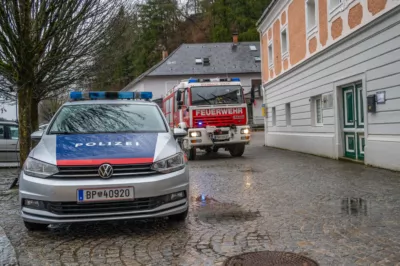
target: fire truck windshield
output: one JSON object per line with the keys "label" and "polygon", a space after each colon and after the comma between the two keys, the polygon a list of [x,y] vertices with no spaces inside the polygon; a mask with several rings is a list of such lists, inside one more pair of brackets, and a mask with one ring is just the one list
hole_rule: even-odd
{"label": "fire truck windshield", "polygon": [[229,104],[239,104],[243,103],[243,98],[241,86],[237,85],[225,85],[223,86],[203,86],[191,87],[192,105],[208,105]]}

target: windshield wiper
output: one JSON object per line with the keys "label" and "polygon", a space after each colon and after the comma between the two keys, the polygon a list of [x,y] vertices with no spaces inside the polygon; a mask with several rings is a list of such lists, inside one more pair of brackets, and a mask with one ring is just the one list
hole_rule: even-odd
{"label": "windshield wiper", "polygon": [[78,132],[61,131],[50,131],[49,134],[56,134],[63,135],[74,134],[78,134]]}
{"label": "windshield wiper", "polygon": [[202,96],[198,93],[196,94],[204,100],[211,105],[213,104],[208,100]]}

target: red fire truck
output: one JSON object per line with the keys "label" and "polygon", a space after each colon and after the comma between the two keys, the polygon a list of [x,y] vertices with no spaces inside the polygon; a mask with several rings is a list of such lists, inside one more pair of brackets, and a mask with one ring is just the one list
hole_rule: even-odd
{"label": "red fire truck", "polygon": [[199,149],[209,152],[216,152],[221,148],[230,152],[231,156],[238,157],[243,155],[246,145],[250,144],[250,127],[248,123],[247,106],[245,100],[242,86],[239,78],[211,79],[192,79],[182,81],[169,91],[163,101],[162,108],[171,128],[181,128],[187,131],[188,134],[179,141],[189,160],[194,160],[196,156],[196,150]]}

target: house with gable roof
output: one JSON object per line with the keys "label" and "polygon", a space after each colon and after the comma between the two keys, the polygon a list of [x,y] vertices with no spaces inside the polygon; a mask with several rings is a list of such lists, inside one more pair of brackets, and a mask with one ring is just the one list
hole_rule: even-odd
{"label": "house with gable roof", "polygon": [[[233,34],[233,42],[219,43],[183,44],[170,54],[163,50],[163,60],[139,76],[127,85],[122,91],[151,91],[155,102],[161,103],[162,97],[165,96],[167,91],[184,79],[195,78],[240,78],[249,108],[249,123],[252,125],[264,125],[264,120],[261,109],[262,103],[262,96],[260,88],[261,84],[261,73],[260,42],[239,42],[237,34]],[[254,104],[250,104],[250,91],[253,86],[255,89],[255,94],[256,98]]]}

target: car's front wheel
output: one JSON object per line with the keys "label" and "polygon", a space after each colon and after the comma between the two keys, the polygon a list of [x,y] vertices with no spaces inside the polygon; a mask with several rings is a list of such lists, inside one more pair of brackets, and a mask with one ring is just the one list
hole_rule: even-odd
{"label": "car's front wheel", "polygon": [[245,149],[245,145],[243,144],[235,144],[237,145],[232,145],[229,149],[229,151],[231,155],[231,156],[235,157],[239,157],[243,155]]}
{"label": "car's front wheel", "polygon": [[43,231],[47,229],[48,225],[48,224],[33,223],[31,222],[24,221],[24,224],[26,228],[30,231]]}
{"label": "car's front wheel", "polygon": [[188,215],[188,208],[187,210],[181,213],[169,216],[169,218],[170,220],[178,222],[182,222],[182,221],[186,220],[186,219]]}
{"label": "car's front wheel", "polygon": [[186,155],[187,153],[188,160],[192,161],[196,159],[196,149],[197,148],[193,147],[188,150],[186,150]]}

